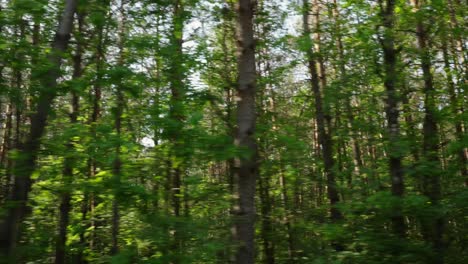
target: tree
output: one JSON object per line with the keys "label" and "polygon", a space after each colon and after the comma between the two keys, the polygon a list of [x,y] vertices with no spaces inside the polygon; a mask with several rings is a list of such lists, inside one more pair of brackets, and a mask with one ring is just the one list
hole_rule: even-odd
{"label": "tree", "polygon": [[31,176],[35,168],[37,153],[40,146],[40,139],[44,132],[48,116],[54,97],[56,96],[57,80],[60,76],[61,59],[62,55],[67,49],[73,25],[74,15],[77,3],[73,0],[66,0],[65,6],[56,34],[52,43],[52,52],[48,58],[50,65],[40,78],[41,88],[35,112],[31,120],[31,126],[27,141],[21,149],[22,156],[16,162],[14,170],[14,183],[12,191],[12,196],[7,201],[11,207],[8,211],[7,215],[1,220],[0,231],[2,239],[0,241],[0,246],[2,254],[13,260],[16,246],[20,238],[22,222],[27,214],[27,202],[32,183]]}
{"label": "tree", "polygon": [[[396,19],[394,14],[396,1],[391,0],[384,1],[379,1],[382,23],[384,28],[381,41],[384,57],[384,84],[386,91],[385,112],[386,110],[388,141],[388,150],[389,154],[388,163],[391,181],[391,191],[394,196],[399,198],[403,197],[404,189],[402,159],[402,154],[399,145],[401,140],[399,118],[400,113],[398,108],[399,98],[397,89],[399,82],[398,72],[397,68],[398,62],[398,51],[395,45],[395,28]],[[397,211],[392,219],[394,229],[395,233],[401,236],[405,235],[406,229],[403,216]]]}
{"label": "tree", "polygon": [[[389,264],[464,263],[468,261],[467,249],[466,130],[466,61],[463,24],[466,2],[450,0],[434,1],[370,1],[192,0],[164,1],[144,0],[120,1],[0,0],[0,243],[2,263],[310,263]],[[59,33],[54,30],[59,17]]]}
{"label": "tree", "polygon": [[255,124],[256,120],[255,101],[256,74],[255,61],[255,44],[253,31],[254,15],[254,2],[250,0],[239,0],[237,4],[237,29],[238,57],[238,76],[237,97],[239,98],[237,104],[237,129],[235,141],[237,146],[247,153],[236,159],[235,170],[236,194],[238,201],[235,209],[235,232],[234,237],[239,244],[236,256],[236,263],[254,263],[254,238],[255,206],[254,202],[256,179],[258,174],[257,147],[255,140]]}
{"label": "tree", "polygon": [[[418,44],[420,51],[421,68],[423,73],[424,111],[423,134],[423,149],[424,161],[429,169],[424,169],[423,182],[423,193],[428,196],[434,205],[438,205],[441,198],[441,188],[440,177],[441,171],[439,157],[439,137],[436,104],[435,89],[433,80],[430,47],[428,43],[429,39],[426,25],[423,22],[424,14],[420,13],[416,13],[416,31]],[[442,238],[443,234],[444,220],[440,215],[430,220],[431,223],[423,223],[423,235],[432,243],[437,257],[433,259],[433,263],[443,263],[443,243]],[[425,5],[424,1],[413,0],[412,3],[417,12],[421,12],[421,8]]]}
{"label": "tree", "polygon": [[[65,263],[66,251],[66,246],[68,227],[70,221],[71,203],[71,192],[68,188],[73,182],[73,171],[76,160],[72,155],[74,154],[73,139],[69,139],[67,146],[67,150],[72,154],[66,157],[65,156],[63,172],[63,184],[65,187],[60,198],[60,213],[58,227],[58,237],[56,242],[55,257],[55,263],[59,264]],[[82,12],[78,12],[77,17],[77,30],[75,34],[77,40],[76,51],[73,57],[73,80],[78,82],[83,73],[82,65],[83,55],[83,39],[84,15]],[[80,98],[78,92],[72,89],[71,94],[71,103],[70,122],[73,126],[77,124],[80,110]]]}
{"label": "tree", "polygon": [[[318,139],[321,149],[321,154],[323,158],[324,168],[327,182],[328,196],[331,207],[330,212],[330,216],[333,221],[341,220],[342,216],[336,205],[339,201],[339,197],[335,177],[335,161],[333,157],[333,143],[331,135],[331,129],[329,125],[331,117],[326,113],[319,81],[320,77],[317,69],[317,65],[322,66],[320,71],[323,75],[324,73],[323,63],[317,63],[316,59],[318,55],[313,49],[311,45],[310,34],[309,15],[310,9],[308,1],[303,1],[303,29],[305,41],[308,45],[306,46],[307,64],[310,76],[310,82],[314,98],[314,103],[318,134]],[[337,246],[338,250],[342,246]],[[322,84],[322,90],[324,87],[323,82]]]}

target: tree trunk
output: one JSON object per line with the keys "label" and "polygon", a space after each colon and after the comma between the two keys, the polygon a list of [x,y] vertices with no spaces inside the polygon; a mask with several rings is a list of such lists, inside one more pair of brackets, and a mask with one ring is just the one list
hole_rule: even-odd
{"label": "tree trunk", "polygon": [[[92,142],[96,142],[97,138],[97,130],[96,132],[97,123],[101,116],[102,112],[102,84],[104,76],[105,66],[105,53],[107,37],[104,30],[104,24],[98,24],[95,31],[96,37],[96,50],[94,51],[93,62],[96,74],[92,84],[92,88],[89,92],[89,96],[91,103],[91,111],[88,122],[90,128],[89,131]],[[83,226],[79,234],[80,240],[80,247],[77,255],[78,263],[88,263],[84,255],[85,248],[88,247],[90,251],[94,251],[96,237],[95,233],[98,223],[96,220],[95,209],[99,202],[95,193],[85,190],[83,200],[81,206],[81,219]],[[87,180],[92,180],[96,175],[98,164],[95,158],[98,150],[96,146],[91,146],[89,150],[91,154],[87,161]],[[101,2],[99,15],[105,17],[110,6],[110,2],[107,0]],[[89,231],[88,239],[85,239],[87,230]]]}
{"label": "tree trunk", "polygon": [[294,263],[296,256],[295,238],[292,231],[291,222],[291,215],[295,212],[294,207],[291,211],[291,206],[289,201],[289,197],[287,191],[287,183],[284,171],[284,165],[280,159],[280,178],[281,196],[281,200],[285,211],[284,220],[286,226],[288,243],[288,259],[287,263]]}
{"label": "tree trunk", "polygon": [[259,177],[258,182],[260,195],[262,223],[261,234],[263,246],[263,252],[264,256],[263,261],[266,264],[275,264],[274,251],[274,244],[272,240],[273,228],[271,219],[272,219],[271,213],[272,207],[271,202],[271,198],[269,192],[270,188],[269,181],[270,181],[269,177],[265,177],[263,180],[262,177]]}
{"label": "tree trunk", "polygon": [[[406,125],[406,136],[409,142],[418,142],[417,131],[413,117],[413,113],[411,111],[411,106],[413,102],[410,101],[410,92],[408,88],[406,88],[406,81],[405,84],[405,88],[401,96],[401,101],[403,105],[403,114]],[[412,144],[410,147],[410,151],[415,163],[420,162],[419,147],[417,144]]]}
{"label": "tree trunk", "polygon": [[[169,118],[172,121],[167,130],[168,139],[171,144],[171,156],[167,162],[168,168],[168,175],[166,188],[169,193],[172,205],[173,215],[177,217],[181,216],[182,203],[181,199],[182,191],[182,178],[184,170],[185,160],[184,146],[181,140],[185,117],[185,107],[184,102],[186,94],[186,86],[184,82],[186,72],[185,72],[183,48],[184,13],[185,13],[183,1],[177,0],[172,4],[172,23],[171,34],[169,38],[172,53],[171,62],[168,69],[169,83],[171,93]],[[174,230],[171,243],[172,259],[173,263],[180,263],[182,258],[180,251],[182,249],[181,242],[181,231],[177,222],[172,227]]]}
{"label": "tree trunk", "polygon": [[[76,161],[73,156],[73,143],[71,138],[66,146],[67,152],[64,162],[63,177],[63,189],[61,196],[60,210],[58,230],[58,237],[56,242],[55,263],[58,264],[62,264],[66,263],[66,251],[67,229],[70,217],[69,215],[72,208],[71,203],[71,192],[68,188],[73,183],[73,169]],[[82,73],[82,64],[83,44],[80,36],[83,32],[84,15],[82,13],[78,13],[77,23],[78,21],[78,32],[76,48],[76,52],[73,58],[73,65],[74,69],[72,78],[75,80],[81,77]],[[70,122],[72,126],[77,123],[79,112],[79,96],[76,91],[72,91],[71,111],[70,116]]]}
{"label": "tree trunk", "polygon": [[[324,110],[324,105],[322,95],[320,88],[319,75],[317,70],[316,55],[310,44],[306,51],[308,66],[310,77],[310,83],[314,97],[315,103],[316,121],[318,133],[318,138],[321,148],[321,154],[324,164],[324,170],[326,177],[328,194],[327,193],[331,207],[330,212],[332,221],[336,221],[342,219],[342,215],[335,205],[340,201],[335,178],[335,170],[334,172],[335,161],[333,157],[333,143],[330,131],[327,131],[327,120],[329,120]],[[309,15],[310,8],[308,0],[303,0],[303,29],[304,35],[309,43],[311,42],[310,36],[311,32],[310,30]],[[340,245],[335,248],[340,249]]]}
{"label": "tree trunk", "polygon": [[[442,45],[442,49],[444,64],[444,69],[446,73],[447,84],[450,101],[450,105],[452,112],[453,117],[455,120],[455,134],[458,141],[461,142],[463,141],[464,133],[463,125],[460,120],[460,116],[461,112],[459,108],[459,99],[456,92],[455,85],[453,79],[452,70],[450,64],[449,54],[447,44],[446,36],[443,36]],[[468,187],[468,171],[467,167],[468,159],[467,152],[466,148],[461,147],[459,151],[457,151],[458,166],[462,177],[464,181],[465,186]]]}
{"label": "tree trunk", "polygon": [[[114,127],[116,134],[117,145],[115,147],[115,157],[113,163],[113,191],[114,195],[112,205],[112,217],[111,240],[111,254],[115,255],[119,253],[119,243],[120,221],[120,217],[119,200],[122,199],[120,190],[121,186],[122,164],[121,155],[122,125],[123,113],[125,105],[125,100],[123,92],[123,84],[124,80],[122,76],[118,82],[119,82],[116,87],[116,103],[114,113]],[[127,17],[125,7],[127,1],[121,0],[119,8],[118,45],[119,55],[117,65],[119,67],[125,67],[124,47],[126,32],[126,21]]]}
{"label": "tree trunk", "polygon": [[27,202],[32,183],[31,179],[31,175],[35,169],[37,154],[40,144],[40,139],[44,132],[49,112],[52,106],[56,94],[57,80],[60,75],[60,70],[62,53],[67,49],[73,25],[73,18],[76,7],[76,0],[66,0],[63,14],[52,45],[52,52],[48,59],[51,66],[44,75],[40,77],[41,84],[41,88],[36,109],[31,119],[31,125],[28,137],[26,143],[21,149],[22,158],[17,160],[14,170],[15,176],[15,181],[13,186],[12,195],[8,202],[14,203],[16,205],[9,209],[5,217],[0,220],[0,252],[8,257],[13,263],[15,259],[14,253],[17,243],[20,238],[21,228],[22,222],[26,216],[27,210]]}
{"label": "tree trunk", "polygon": [[10,158],[8,157],[7,153],[11,150],[12,146],[12,142],[11,138],[12,130],[13,105],[11,101],[6,105],[6,117],[5,124],[3,128],[2,147],[0,154],[0,167],[5,169],[4,179],[1,179],[2,186],[1,187],[1,201],[2,206],[7,199],[10,193],[11,185],[10,169],[12,162]]}
{"label": "tree trunk", "polygon": [[234,237],[238,244],[238,249],[236,255],[236,263],[241,264],[253,264],[255,259],[254,240],[255,210],[255,205],[254,201],[255,193],[256,178],[258,174],[257,151],[257,145],[254,138],[256,119],[255,100],[256,80],[255,47],[253,24],[255,1],[249,0],[239,0],[237,4],[237,31],[238,57],[237,118],[237,131],[235,140],[235,144],[246,152],[243,156],[236,158],[234,175],[236,186],[235,194],[238,198],[236,206],[234,209],[235,219]]}
{"label": "tree trunk", "polygon": [[[430,198],[433,205],[438,205],[441,198],[441,185],[440,181],[442,170],[439,158],[439,134],[436,117],[437,105],[436,107],[435,89],[433,81],[431,57],[428,41],[429,37],[421,16],[415,16],[418,18],[416,28],[418,46],[420,50],[421,67],[423,74],[424,87],[423,90],[425,98],[424,103],[423,141],[423,149],[424,161],[429,168],[423,170],[423,193]],[[431,263],[438,264],[444,263],[443,252],[443,243],[442,238],[444,226],[444,221],[442,217],[437,216],[430,219],[424,219],[423,228],[423,234],[426,240],[431,243],[435,252],[435,257],[431,259]],[[422,0],[411,0],[417,12],[421,12]]]}
{"label": "tree trunk", "polygon": [[[354,117],[351,101],[352,97],[345,93],[345,110],[349,128],[351,132],[351,143],[353,158],[354,168],[354,172],[356,176],[360,176],[362,167],[364,166],[361,155],[361,149],[358,138],[358,132],[355,131],[359,129],[355,126],[355,115]],[[340,76],[338,77],[342,80],[345,87],[348,87],[347,76],[346,69],[345,68],[346,62],[344,54],[344,46],[342,41],[342,37],[340,17],[337,0],[333,0],[333,16],[335,25],[336,41],[336,46],[338,54],[338,68]],[[367,178],[363,180],[367,183]]]}
{"label": "tree trunk", "polygon": [[[395,0],[385,0],[385,7],[382,0],[378,0],[382,9],[381,13],[384,31],[381,41],[384,57],[384,85],[386,92],[385,108],[387,121],[388,145],[388,158],[391,181],[391,191],[393,196],[400,198],[403,196],[404,190],[402,159],[402,155],[399,150],[400,132],[398,101],[398,94],[397,87],[398,83],[397,62],[397,51],[395,47],[394,29],[395,19],[394,11],[395,7]],[[400,207],[392,219],[394,232],[400,236],[404,236],[407,231]]]}
{"label": "tree trunk", "polygon": [[2,123],[2,132],[3,132],[2,136],[0,156],[0,166],[6,165],[7,155],[8,152],[11,148],[11,138],[12,126],[13,106],[11,100],[6,106],[6,107],[5,111],[6,119],[4,123]]}
{"label": "tree trunk", "polygon": [[[451,39],[455,41],[454,49],[457,53],[457,59],[461,65],[462,71],[465,78],[468,76],[468,61],[466,49],[464,43],[467,44],[463,40],[463,35],[459,33],[456,35]],[[452,0],[447,0],[447,5],[449,12],[450,19],[452,30],[462,30],[457,19],[457,15],[456,11],[460,10],[464,10],[465,5],[461,4],[457,1],[458,6],[455,5]]]}

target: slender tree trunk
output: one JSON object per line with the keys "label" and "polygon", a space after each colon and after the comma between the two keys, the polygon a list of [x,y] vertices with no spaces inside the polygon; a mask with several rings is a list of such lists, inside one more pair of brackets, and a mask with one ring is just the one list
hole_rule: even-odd
{"label": "slender tree trunk", "polygon": [[[3,71],[5,67],[5,63],[4,62],[0,62],[0,112],[3,113],[4,105],[3,99],[5,95],[8,88],[6,86],[4,77],[4,73]],[[0,114],[0,169],[4,168],[3,167],[5,148],[4,144],[5,142],[5,138],[4,136],[6,132],[5,133],[4,119],[2,114]],[[4,38],[3,33],[3,23],[0,23],[0,38]],[[0,16],[3,16],[3,3],[0,2]],[[0,188],[2,188],[3,189],[1,185],[1,178],[0,180]],[[3,200],[0,198],[0,204]],[[0,197],[4,195],[0,193]],[[7,111],[4,112],[7,113]]]}
{"label": "slender tree trunk", "polygon": [[[312,8],[313,38],[314,50],[316,57],[317,67],[318,71],[317,71],[320,81],[321,88],[323,93],[327,86],[327,78],[326,69],[321,48],[322,44],[321,35],[322,28],[321,27],[320,13],[321,11],[320,4],[319,0],[312,0]],[[326,116],[327,125],[330,126],[331,119],[330,115]]]}
{"label": "slender tree trunk", "polygon": [[255,47],[253,24],[255,1],[249,0],[239,0],[237,3],[237,32],[238,54],[238,81],[237,94],[238,98],[237,107],[237,130],[235,142],[237,146],[241,148],[246,152],[244,157],[236,158],[235,165],[235,181],[237,185],[235,192],[238,198],[235,210],[235,220],[234,237],[238,244],[238,249],[236,255],[236,263],[241,264],[253,264],[255,259],[254,238],[255,212],[255,205],[254,201],[256,185],[256,178],[258,174],[257,151],[257,145],[254,138],[256,119],[255,100],[256,80]]}
{"label": "slender tree trunk", "polygon": [[10,158],[7,154],[12,148],[12,142],[11,138],[12,132],[13,105],[11,101],[6,105],[6,117],[5,124],[3,130],[2,145],[2,149],[0,153],[0,168],[4,166],[5,170],[4,179],[2,179],[2,183],[1,190],[2,194],[0,199],[2,206],[7,199],[10,193],[11,185],[11,179],[10,174],[12,162]]}
{"label": "slender tree trunk", "polygon": [[[318,140],[320,143],[321,149],[321,153],[324,163],[324,169],[326,177],[328,194],[327,193],[331,207],[330,211],[332,220],[335,221],[342,219],[342,214],[335,206],[339,201],[339,197],[335,177],[335,161],[333,157],[333,143],[330,132],[326,130],[327,124],[327,116],[324,110],[324,105],[322,95],[320,88],[319,75],[317,70],[316,55],[311,46],[307,48],[306,52],[308,63],[308,69],[311,77],[310,82],[314,96],[315,102],[315,110],[318,134]],[[310,31],[309,16],[310,6],[307,0],[303,0],[303,27],[304,35],[310,42]],[[341,245],[335,248],[341,249]]]}
{"label": "slender tree trunk", "polygon": [[[418,139],[416,133],[417,129],[415,126],[415,122],[413,118],[413,114],[411,110],[410,93],[406,87],[404,92],[403,92],[401,96],[401,100],[403,105],[403,114],[407,129],[406,130],[406,135],[409,141],[412,142],[417,142]],[[419,146],[416,144],[412,144],[410,147],[410,151],[415,163],[418,163],[420,160],[419,150]]]}
{"label": "slender tree trunk", "polygon": [[[284,164],[281,157],[281,153],[282,152],[278,151],[277,156],[278,156],[279,170],[279,181],[281,192],[281,202],[285,212],[283,218],[286,227],[288,244],[288,263],[292,263],[296,256],[296,251],[294,241],[294,236],[291,225],[292,219],[291,215],[295,213],[295,208],[290,208],[289,198],[287,190],[287,182],[284,171]],[[276,100],[275,91],[273,87],[269,87],[270,94],[269,101],[270,105],[271,117],[272,126],[274,130],[278,130],[277,124],[277,115]],[[273,258],[271,264],[275,261],[274,257],[275,241],[271,237],[273,250],[272,251]],[[268,63],[266,69],[269,74],[271,71],[270,67],[270,63]],[[267,183],[267,192],[270,189]],[[272,181],[268,177],[268,182]],[[272,234],[275,232],[272,230]],[[270,214],[270,218],[272,217]]]}
{"label": "slender tree trunk", "polygon": [[115,112],[115,129],[117,136],[116,156],[113,162],[113,188],[114,196],[112,204],[112,214],[111,243],[111,254],[114,255],[118,254],[119,250],[119,242],[120,220],[119,199],[120,201],[121,197],[119,197],[120,191],[119,191],[121,183],[121,173],[122,163],[120,155],[121,155],[121,142],[122,118],[124,103],[124,97],[121,88],[117,88],[117,104]]}
{"label": "slender tree trunk", "polygon": [[[171,44],[172,53],[171,62],[168,72],[171,95],[170,102],[170,110],[169,117],[173,123],[168,129],[167,133],[172,146],[171,152],[172,159],[167,162],[168,166],[168,180],[167,185],[170,196],[170,200],[172,204],[173,215],[177,217],[181,216],[182,203],[181,198],[182,194],[182,179],[186,157],[183,149],[184,147],[180,139],[183,135],[182,132],[185,115],[184,102],[186,94],[186,87],[184,82],[185,74],[183,47],[184,13],[185,13],[183,1],[177,0],[172,4],[173,11],[172,16],[172,31],[169,39]],[[180,263],[182,258],[180,251],[182,249],[181,232],[179,226],[176,222],[174,225],[173,241],[171,242],[172,260],[175,263]]]}
{"label": "slender tree trunk", "polygon": [[4,123],[2,123],[2,133],[3,131],[1,146],[2,146],[0,154],[0,165],[5,165],[6,167],[7,154],[8,152],[11,148],[11,139],[13,110],[13,106],[11,100],[6,106],[5,112],[6,114],[6,119]]}
{"label": "slender tree trunk", "polygon": [[[5,68],[4,62],[0,62],[0,88],[2,88],[0,94],[0,111],[4,110],[3,109],[3,97],[6,90],[4,87],[5,83],[3,82],[5,82],[3,74],[4,66]],[[0,23],[0,38],[3,38],[3,23]],[[0,2],[0,16],[3,16],[3,4],[4,3]],[[3,124],[3,118],[1,114],[0,117],[0,124]],[[0,137],[0,142],[3,142],[3,137]],[[4,128],[0,126],[0,133],[2,132],[2,128]],[[2,145],[0,145],[0,153],[2,150]]]}
{"label": "slender tree trunk", "polygon": [[263,179],[260,176],[258,180],[259,187],[261,207],[262,223],[261,235],[262,239],[264,257],[263,262],[266,264],[275,264],[274,251],[274,244],[272,240],[273,228],[271,218],[271,211],[272,207],[271,202],[271,198],[269,192],[270,187],[269,183],[270,179],[269,178]]}
{"label": "slender tree trunk", "polygon": [[[73,183],[73,169],[75,164],[75,160],[73,156],[73,143],[70,139],[66,147],[67,149],[68,156],[65,157],[63,173],[63,183],[64,189],[61,195],[58,235],[56,243],[55,262],[57,264],[62,264],[66,263],[66,251],[67,229],[69,223],[71,208],[72,210],[71,201],[71,192],[68,188]],[[84,16],[83,13],[78,13],[77,23],[78,21],[78,32],[76,48],[76,52],[73,58],[73,65],[74,69],[72,78],[76,80],[82,76],[82,62],[83,46],[81,38],[83,31]],[[76,91],[72,91],[71,95],[72,97],[71,105],[70,122],[72,126],[77,124],[79,112],[79,96]]]}
{"label": "slender tree trunk", "polygon": [[[235,35],[234,22],[232,17],[230,13],[226,13],[226,15],[224,18],[223,37],[222,41],[223,59],[224,70],[223,73],[223,77],[225,84],[224,89],[226,97],[225,99],[226,103],[226,113],[224,118],[224,122],[226,126],[227,131],[227,135],[234,139],[236,132],[234,122],[234,113],[233,109],[234,105],[234,91],[236,84],[232,79],[229,73],[234,71],[230,64],[230,59],[228,56],[229,54],[233,54],[234,51],[230,50],[229,44],[234,42]],[[228,171],[227,181],[229,185],[230,194],[234,194],[234,165],[235,161],[232,157],[226,163]]]}
{"label": "slender tree trunk", "polygon": [[[223,81],[223,92],[225,105],[225,114],[217,114],[223,117],[222,118],[225,128],[225,134],[234,140],[236,132],[234,121],[234,92],[236,85],[235,81],[231,75],[231,73],[236,71],[235,66],[233,63],[232,57],[234,53],[235,33],[235,23],[233,14],[234,12],[234,3],[229,1],[225,1],[225,5],[230,7],[224,10],[222,18],[223,19],[221,45],[223,57],[222,64],[222,71],[220,74]],[[234,158],[230,158],[225,161],[225,166],[226,176],[224,180],[228,185],[228,190],[230,195],[234,195],[234,186],[235,162]],[[230,258],[228,249],[221,249],[218,254],[218,263],[226,263]],[[230,211],[231,215],[234,211],[234,203],[231,203]]]}
{"label": "slender tree trunk", "polygon": [[[270,191],[272,179],[270,170],[266,170],[263,175],[257,175],[258,179],[258,192],[260,200],[261,222],[261,230],[260,234],[262,241],[262,247],[263,255],[262,262],[266,264],[275,264],[275,245],[272,209],[274,206]],[[276,122],[274,96],[274,92],[268,80],[264,83],[256,87],[259,92],[257,96],[260,106],[258,118],[263,119],[268,123],[271,123],[273,130],[276,130]],[[271,65],[269,55],[268,44],[263,48],[256,51],[260,56],[256,61],[256,70],[258,78],[271,79]],[[259,156],[266,157],[272,156],[272,149],[270,145],[270,138],[262,137],[262,142],[259,147]],[[267,41],[270,31],[270,27],[260,22],[254,26],[254,30],[260,39]],[[257,1],[256,10],[259,15],[259,21],[263,17],[268,17],[269,13],[265,8],[265,0]],[[267,118],[269,114],[272,118]]]}
{"label": "slender tree trunk", "polygon": [[[468,57],[467,59],[468,53],[466,52],[466,48],[464,44],[465,43],[466,45],[466,41],[464,42],[462,38],[462,34],[459,33],[452,38],[455,42],[455,49],[457,52],[457,56],[458,60],[461,65],[464,76],[467,77],[468,75]],[[447,5],[449,12],[450,19],[452,30],[455,29],[455,30],[462,29],[459,24],[456,13],[457,9],[460,10],[464,10],[463,7],[465,7],[466,3],[456,6],[452,0],[447,0]]]}
{"label": "slender tree trunk", "polygon": [[[317,195],[315,196],[316,198],[315,204],[317,207],[323,205],[324,191],[325,187],[323,183],[323,176],[321,172],[320,173],[319,168],[316,163],[314,163],[312,169],[312,174],[315,178],[315,191]],[[313,134],[312,136],[313,140],[312,145],[313,151],[313,155],[316,157],[320,157],[321,155],[320,153],[321,151],[316,118],[311,120],[311,129]],[[297,202],[295,202],[295,207],[299,209]],[[297,200],[296,198],[295,201]]]}
{"label": "slender tree trunk", "polygon": [[[451,67],[448,48],[447,37],[443,32],[442,35],[442,51],[444,64],[444,68],[446,75],[448,92],[450,100],[450,105],[455,122],[455,135],[458,141],[461,142],[463,141],[464,133],[463,123],[461,122],[460,117],[461,110],[459,104],[460,104],[460,100],[457,95]],[[458,165],[461,175],[464,180],[464,184],[468,187],[468,168],[467,170],[468,156],[467,149],[462,147],[457,153]]]}
{"label": "slender tree trunk", "polygon": [[[21,128],[24,109],[23,90],[23,66],[19,65],[16,65],[12,67],[12,75],[9,96],[10,102],[8,106],[9,113],[7,115],[7,128],[5,136],[7,136],[5,143],[6,143],[4,151],[1,158],[5,163],[5,177],[6,183],[4,196],[8,199],[7,200],[11,198],[12,192],[12,187],[15,180],[13,169],[15,162],[6,152],[14,149],[19,150],[21,147]],[[19,31],[15,33],[15,37],[25,42],[25,30],[26,22],[22,17],[17,28],[15,30]],[[14,59],[18,61],[23,61],[24,57],[19,50],[13,49],[11,53],[15,53]]]}
{"label": "slender tree trunk", "polygon": [[[364,165],[363,164],[361,153],[361,147],[359,143],[358,136],[357,128],[355,125],[355,118],[352,107],[351,100],[352,97],[347,94],[345,96],[345,109],[349,128],[351,132],[351,144],[353,156],[354,170],[355,175],[359,176]],[[342,40],[342,33],[340,17],[337,0],[333,0],[333,12],[332,10],[335,25],[336,41],[336,46],[338,54],[339,67],[338,68],[340,76],[338,77],[343,81],[343,85],[346,87],[349,85],[347,81],[347,73],[345,68],[346,62],[344,54],[344,46]],[[364,181],[367,182],[367,177]]]}
{"label": "slender tree trunk", "polygon": [[[399,143],[401,139],[400,130],[399,117],[400,113],[398,107],[398,94],[397,87],[398,83],[397,62],[397,51],[395,47],[394,27],[395,23],[395,17],[394,13],[395,5],[395,0],[378,0],[382,9],[381,13],[384,31],[381,41],[384,57],[384,84],[386,92],[385,108],[387,121],[388,137],[388,158],[391,181],[391,191],[393,196],[401,198],[404,192],[403,172],[401,151],[399,149]],[[394,232],[400,236],[404,236],[406,232],[406,226],[401,211],[396,213],[392,220]],[[385,1],[385,7],[383,3]]]}
{"label": "slender tree trunk", "polygon": [[[442,170],[439,158],[439,134],[436,117],[437,114],[434,82],[433,81],[431,57],[428,40],[429,37],[425,26],[420,16],[416,16],[417,20],[416,30],[418,46],[420,50],[421,67],[423,74],[424,87],[423,90],[425,98],[424,103],[423,141],[423,148],[424,162],[430,167],[423,171],[423,193],[430,198],[431,202],[435,205],[439,204],[441,197],[441,176]],[[428,241],[431,242],[436,254],[434,258],[431,258],[431,263],[438,264],[444,263],[443,250],[443,243],[442,238],[444,226],[444,221],[442,217],[438,216],[424,220],[423,229],[423,234]],[[411,0],[416,11],[421,13],[421,6],[424,5],[423,0]]]}
{"label": "slender tree trunk", "polygon": [[[184,75],[185,75],[183,67],[183,52],[182,50],[183,38],[182,34],[183,30],[183,16],[184,8],[182,2],[178,0],[173,4],[173,31],[170,39],[174,49],[174,56],[171,67],[170,72],[171,105],[170,116],[178,124],[170,130],[170,139],[174,146],[175,155],[182,160],[184,158],[180,156],[182,146],[177,142],[180,136],[181,136],[180,131],[185,116],[184,115],[183,103],[185,96],[185,89],[183,81]],[[180,212],[181,202],[180,203],[182,169],[180,164],[173,168],[171,175],[172,183],[172,199],[174,214],[176,216],[180,216]]]}
{"label": "slender tree trunk", "polygon": [[[115,255],[119,253],[119,243],[120,221],[120,217],[119,200],[121,199],[120,194],[122,169],[121,150],[123,111],[125,106],[125,100],[123,92],[123,85],[124,79],[121,77],[116,87],[116,103],[114,112],[115,114],[114,118],[115,118],[114,128],[116,133],[117,139],[116,137],[117,144],[115,147],[115,158],[113,162],[113,192],[114,194],[112,206],[111,250],[111,254]],[[119,22],[118,51],[119,49],[118,67],[124,67],[125,65],[124,49],[126,32],[126,22],[127,16],[125,8],[127,0],[121,0],[119,8]]]}
{"label": "slender tree trunk", "polygon": [[[100,120],[102,109],[102,84],[105,68],[105,45],[107,38],[104,29],[104,24],[99,24],[96,29],[96,49],[94,52],[94,61],[96,75],[93,81],[92,88],[89,92],[89,96],[91,103],[91,111],[88,122],[90,127],[89,131],[91,139],[94,143],[97,139],[97,133],[96,129],[99,118]],[[81,206],[81,219],[83,226],[79,234],[81,247],[78,252],[77,257],[79,263],[88,263],[84,255],[85,248],[88,247],[90,251],[94,250],[96,242],[96,235],[95,231],[97,228],[96,213],[95,209],[99,202],[96,194],[85,190],[83,200]],[[96,175],[98,167],[98,162],[96,161],[96,157],[98,149],[94,146],[92,146],[89,151],[91,154],[87,161],[87,180],[92,180]],[[100,15],[106,18],[110,2],[107,0],[102,2],[100,8]],[[86,240],[86,230],[90,230]]]}
{"label": "slender tree trunk", "polygon": [[22,222],[26,216],[28,196],[32,186],[31,175],[35,168],[36,163],[37,151],[40,145],[40,139],[43,134],[45,129],[49,111],[51,108],[56,94],[57,80],[60,75],[60,70],[62,53],[66,51],[73,26],[73,18],[76,7],[76,0],[66,0],[63,14],[52,45],[52,53],[48,58],[50,62],[51,66],[41,78],[41,88],[36,109],[31,120],[31,126],[27,141],[21,149],[22,158],[17,160],[14,171],[15,175],[15,181],[13,186],[12,195],[8,202],[14,203],[16,205],[9,209],[5,217],[0,220],[0,252],[8,257],[13,262],[15,258],[14,253],[20,237]]}
{"label": "slender tree trunk", "polygon": [[284,165],[280,159],[280,179],[281,195],[281,199],[285,212],[284,221],[286,226],[288,243],[288,263],[294,263],[296,256],[296,247],[294,241],[295,237],[292,231],[290,215],[294,213],[295,209],[291,210],[290,206],[289,197],[287,191],[287,183],[286,178],[284,172]]}

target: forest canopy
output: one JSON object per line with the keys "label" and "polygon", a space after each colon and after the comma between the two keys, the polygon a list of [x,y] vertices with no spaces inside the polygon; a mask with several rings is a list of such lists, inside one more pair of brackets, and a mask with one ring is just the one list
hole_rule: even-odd
{"label": "forest canopy", "polygon": [[0,263],[174,263],[252,263],[429,264],[468,264],[468,133],[468,101],[467,2],[459,0],[123,0],[0,0]]}

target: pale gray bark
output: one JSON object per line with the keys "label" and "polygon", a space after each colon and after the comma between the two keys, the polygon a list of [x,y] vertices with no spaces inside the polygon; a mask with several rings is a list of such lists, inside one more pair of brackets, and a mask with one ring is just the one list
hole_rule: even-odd
{"label": "pale gray bark", "polygon": [[255,259],[254,242],[255,208],[254,198],[255,194],[256,177],[258,173],[257,154],[257,146],[254,135],[256,119],[255,100],[256,78],[255,51],[255,46],[253,26],[253,22],[255,1],[249,0],[239,0],[237,7],[238,17],[237,32],[238,54],[238,60],[237,115],[237,132],[235,141],[236,145],[248,152],[244,157],[237,158],[235,163],[235,175],[237,200],[238,204],[235,208],[235,224],[234,237],[239,244],[236,256],[236,263],[241,264],[253,264]]}

